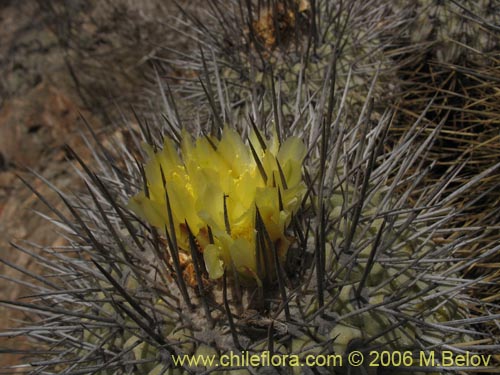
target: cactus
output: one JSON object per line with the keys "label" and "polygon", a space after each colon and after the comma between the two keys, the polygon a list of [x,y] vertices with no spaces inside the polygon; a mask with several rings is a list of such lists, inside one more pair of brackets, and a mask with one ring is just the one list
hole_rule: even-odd
{"label": "cactus", "polygon": [[[395,3],[395,10],[406,6],[412,18],[401,32],[401,45],[415,44],[420,46],[418,53],[411,53],[407,64],[402,64],[398,74],[401,80],[401,99],[397,104],[402,110],[400,124],[410,123],[423,114],[422,120],[428,123],[429,128],[440,133],[424,162],[434,166],[434,172],[427,177],[435,181],[456,165],[456,160],[463,160],[462,168],[457,173],[455,179],[463,182],[468,181],[475,184],[475,193],[459,199],[454,203],[463,207],[465,213],[450,223],[450,227],[478,227],[486,228],[497,225],[499,219],[497,207],[500,199],[496,184],[500,176],[498,161],[499,140],[497,131],[499,122],[498,105],[495,92],[500,74],[498,59],[500,48],[500,38],[497,27],[500,21],[498,3],[494,1],[423,1]],[[498,268],[490,265],[498,262],[498,255],[492,253],[486,262],[473,266],[465,273],[470,277],[482,277],[494,282],[498,276]],[[498,242],[496,233],[485,230],[483,238],[462,253],[462,257],[473,257],[482,252],[482,242]],[[474,293],[482,298],[496,294],[493,287],[475,288]],[[452,183],[447,186],[448,194],[452,194],[458,185]],[[395,135],[405,125],[394,127]],[[474,177],[479,175],[485,176],[473,182]]]}
{"label": "cactus", "polygon": [[[177,61],[169,61],[165,69],[185,71],[186,79],[171,89],[175,92],[197,103],[206,99],[205,91],[217,92],[221,102],[211,103],[220,112],[225,100],[231,102],[240,109],[219,115],[227,120],[229,115],[246,117],[247,113],[259,114],[259,110],[246,106],[260,102],[260,97],[267,96],[263,102],[265,114],[269,114],[275,102],[280,102],[279,117],[288,122],[299,109],[299,105],[309,98],[308,91],[315,92],[322,88],[327,69],[335,69],[335,83],[332,87],[338,94],[346,90],[348,106],[344,114],[354,122],[367,99],[368,91],[373,90],[371,96],[377,103],[397,97],[398,88],[393,77],[399,66],[387,51],[394,47],[399,38],[403,11],[390,15],[390,6],[379,0],[342,2],[299,0],[267,1],[255,3],[235,1],[226,2],[217,0],[212,2],[207,19],[194,16],[188,17],[192,26],[191,38],[200,44],[199,50],[179,57]],[[219,95],[225,86],[231,86],[231,96],[227,98]],[[377,85],[372,85],[374,75],[378,75]],[[203,87],[193,77],[203,80]]]}
{"label": "cactus", "polygon": [[490,0],[473,1],[467,0],[454,1],[421,0],[412,2],[400,1],[394,2],[393,9],[405,9],[413,19],[405,26],[404,37],[408,38],[410,43],[419,44],[428,49],[434,58],[441,63],[455,63],[465,56],[481,61],[483,54],[497,54],[499,46],[498,27],[500,23],[500,10],[498,2]]}
{"label": "cactus", "polygon": [[[463,182],[453,177],[464,164],[460,160],[437,181],[426,179],[431,169],[423,162],[439,134],[429,124],[418,120],[405,125],[400,138],[389,138],[390,127],[398,118],[390,108],[377,112],[376,90],[345,85],[342,98],[337,99],[341,63],[330,59],[319,76],[297,81],[287,89],[272,87],[284,72],[262,68],[262,82],[272,83],[269,94],[244,96],[244,112],[233,102],[242,91],[227,81],[200,53],[198,63],[205,78],[194,89],[207,97],[193,102],[199,106],[200,120],[180,112],[168,86],[159,85],[166,100],[166,113],[162,120],[123,125],[121,131],[130,142],[117,139],[104,144],[96,136],[92,144],[97,170],[69,150],[79,167],[88,192],[74,196],[54,188],[68,208],[68,216],[55,208],[53,222],[65,231],[69,244],[63,249],[44,248],[41,255],[28,245],[16,245],[17,250],[31,254],[44,268],[32,286],[34,296],[27,300],[1,302],[37,315],[39,320],[1,335],[23,335],[35,341],[39,348],[28,355],[25,367],[29,373],[89,374],[178,374],[202,372],[206,369],[175,364],[172,355],[221,356],[229,352],[257,354],[267,351],[303,361],[308,354],[339,354],[345,362],[318,368],[238,365],[233,368],[208,369],[216,373],[375,373],[367,364],[357,369],[346,364],[346,356],[353,351],[413,351],[410,365],[395,369],[396,373],[454,373],[454,369],[420,366],[418,352],[450,350],[459,353],[466,350],[486,356],[499,351],[500,345],[493,329],[498,303],[474,297],[472,290],[488,282],[463,277],[466,270],[497,252],[497,242],[483,242],[483,228],[450,228],[449,224],[468,210],[456,202],[474,192],[474,183],[488,176],[488,170]],[[314,2],[299,2],[293,14],[281,10],[285,23],[302,16]],[[481,246],[473,259],[458,257],[473,243]],[[345,98],[361,90],[362,104],[353,108]],[[238,217],[244,217],[246,237],[237,231]],[[268,36],[268,48],[278,43]],[[282,117],[288,109],[289,124]],[[244,188],[236,182],[247,179]],[[454,183],[454,193],[445,189]]]}

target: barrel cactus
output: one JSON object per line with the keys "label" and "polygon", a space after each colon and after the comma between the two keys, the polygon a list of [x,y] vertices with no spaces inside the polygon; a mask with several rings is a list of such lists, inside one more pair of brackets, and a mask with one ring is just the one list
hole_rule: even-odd
{"label": "barrel cactus", "polygon": [[[499,3],[495,1],[462,1],[431,1],[395,2],[394,8],[400,10],[405,7],[409,18],[400,31],[401,46],[414,45],[420,47],[407,55],[408,59],[399,70],[401,93],[397,106],[401,109],[402,118],[394,128],[394,134],[424,114],[422,120],[428,123],[429,128],[439,133],[434,146],[426,156],[426,163],[435,165],[434,172],[429,175],[428,179],[436,180],[456,165],[456,160],[463,160],[463,166],[454,178],[463,182],[468,181],[476,186],[475,193],[458,199],[455,204],[463,206],[467,213],[456,217],[450,224],[451,227],[477,227],[487,228],[498,223],[499,217],[496,209],[500,200],[496,184],[500,177],[500,167],[498,163],[499,140],[498,135],[498,100],[495,100],[500,72],[498,61],[500,51],[499,16]],[[466,272],[473,277],[484,277],[494,282],[498,276],[498,268],[490,265],[498,263],[498,255],[492,253],[487,261],[470,267]],[[486,231],[482,240],[474,243],[462,255],[473,257],[481,252],[481,242],[491,243],[497,241],[495,232]],[[475,288],[474,293],[481,297],[494,291],[494,287]],[[449,194],[453,194],[458,185],[452,183],[447,186]]]}
{"label": "barrel cactus", "polygon": [[[195,103],[207,101],[206,91],[216,94],[217,101],[212,104],[223,118],[253,111],[255,116],[260,113],[254,108],[243,108],[251,103],[262,102],[265,114],[269,114],[275,101],[280,103],[279,110],[273,111],[286,122],[299,110],[298,106],[307,100],[308,90],[316,92],[321,88],[328,69],[335,69],[335,83],[331,87],[339,93],[345,90],[348,94],[345,115],[355,121],[365,102],[370,88],[377,103],[383,100],[391,100],[398,92],[397,81],[392,78],[400,65],[392,55],[399,56],[399,51],[393,53],[406,12],[394,10],[385,2],[379,0],[342,2],[299,0],[268,1],[262,2],[220,1],[216,0],[207,10],[208,18],[190,14],[191,38],[199,44],[199,48],[188,55],[182,54],[175,60],[157,59],[166,70],[185,71],[179,78],[180,84],[171,86],[173,91]],[[222,110],[225,101],[231,101],[238,109],[225,114]],[[231,87],[229,98],[220,95],[225,86]],[[266,96],[267,100],[259,101],[261,96]],[[375,74],[377,85],[372,85]]]}
{"label": "barrel cactus", "polygon": [[[197,63],[203,73],[194,92],[206,96],[180,106],[163,80],[158,83],[165,102],[165,114],[150,121],[126,122],[113,139],[88,141],[96,160],[93,167],[70,150],[88,192],[76,194],[56,190],[68,209],[68,215],[54,208],[52,222],[64,231],[69,244],[61,249],[43,248],[41,255],[27,245],[16,245],[17,250],[28,253],[43,266],[29,299],[1,302],[30,312],[35,321],[1,335],[24,335],[37,343],[22,367],[32,374],[178,374],[201,373],[261,374],[276,373],[374,374],[389,371],[396,373],[455,373],[457,361],[444,361],[442,353],[477,355],[485,372],[493,369],[500,342],[491,328],[498,317],[496,301],[474,297],[470,291],[489,281],[463,277],[466,270],[497,252],[498,242],[482,242],[486,228],[451,228],[448,224],[468,210],[455,202],[474,192],[474,183],[489,175],[489,169],[465,182],[454,179],[463,162],[459,161],[436,181],[429,179],[421,184],[433,166],[423,163],[439,133],[419,118],[406,125],[399,139],[389,138],[391,125],[400,118],[389,108],[380,111],[375,91],[376,75],[366,89],[359,107],[351,107],[348,98],[353,87],[346,85],[338,93],[338,82],[343,73],[334,59],[326,63],[321,76],[296,80],[286,91],[272,86],[268,94],[240,96],[241,90],[228,82],[202,52]],[[315,11],[316,1],[295,2],[292,13],[274,6],[285,24]],[[283,71],[262,69],[262,82],[279,85]],[[401,353],[401,360],[382,364],[376,353]],[[265,26],[254,24],[270,47],[277,43]],[[473,259],[459,256],[475,242],[483,246]],[[199,106],[199,117],[178,111]],[[364,361],[353,363],[352,352],[365,357]],[[455,191],[446,190],[453,182]]]}
{"label": "barrel cactus", "polygon": [[493,0],[472,1],[468,0],[452,1],[420,0],[409,3],[405,1],[395,1],[393,9],[405,10],[412,19],[405,26],[404,34],[412,43],[421,44],[424,49],[428,49],[432,54],[434,58],[443,63],[455,63],[465,56],[473,56],[480,61],[482,54],[497,54],[499,46],[498,27],[500,20],[500,5]]}

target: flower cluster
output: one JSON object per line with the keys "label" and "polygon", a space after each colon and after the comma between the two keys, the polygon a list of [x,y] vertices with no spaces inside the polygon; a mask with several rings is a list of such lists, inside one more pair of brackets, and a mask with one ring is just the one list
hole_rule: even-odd
{"label": "flower cluster", "polygon": [[[161,151],[155,153],[150,147],[146,146],[149,157],[145,170],[149,193],[140,192],[130,200],[130,208],[149,223],[163,230],[170,228],[169,215],[167,207],[167,193],[178,246],[189,254],[189,230],[194,235],[199,249],[202,253],[209,276],[213,279],[221,278],[225,270],[237,271],[242,278],[261,282],[262,278],[269,276],[269,264],[262,264],[275,258],[277,252],[280,262],[285,258],[290,242],[285,233],[293,215],[298,210],[306,190],[302,177],[302,164],[306,151],[303,141],[296,137],[290,137],[280,145],[276,136],[270,140],[265,140],[258,134],[252,133],[247,145],[234,130],[225,129],[220,140],[213,137],[200,137],[195,142],[184,132],[180,146],[180,157],[173,141],[167,138]],[[259,243],[273,244],[259,247]],[[264,247],[267,254],[259,254]]]}

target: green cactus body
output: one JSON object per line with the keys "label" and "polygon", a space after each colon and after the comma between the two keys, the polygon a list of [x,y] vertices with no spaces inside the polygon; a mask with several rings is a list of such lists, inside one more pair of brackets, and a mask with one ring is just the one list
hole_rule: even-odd
{"label": "green cactus body", "polygon": [[[358,368],[346,363],[352,351],[411,352],[410,364],[389,369],[397,373],[454,373],[454,368],[429,368],[418,361],[420,352],[449,350],[459,353],[463,348],[486,355],[499,348],[498,338],[479,325],[497,320],[496,313],[474,315],[478,305],[493,311],[498,305],[463,296],[473,284],[460,275],[471,264],[455,259],[455,255],[483,235],[471,230],[436,241],[450,220],[463,212],[461,207],[448,204],[453,197],[443,196],[448,180],[420,188],[418,183],[428,171],[419,161],[428,152],[436,135],[417,122],[389,149],[387,134],[396,117],[388,109],[376,114],[372,105],[378,94],[366,81],[367,72],[353,75],[349,86],[344,79],[357,58],[367,53],[378,62],[378,53],[368,53],[392,26],[368,35],[380,19],[357,1],[347,2],[354,18],[347,18],[348,8],[328,8],[329,1],[318,1],[323,16],[338,14],[331,26],[366,27],[351,35],[325,30],[324,39],[316,44],[305,74],[297,61],[289,65],[287,55],[277,49],[268,55],[270,65],[254,63],[254,50],[222,56],[230,60],[244,60],[240,71],[232,68],[199,69],[206,75],[195,91],[206,92],[206,99],[196,98],[183,109],[199,106],[200,122],[187,122],[188,114],[179,115],[172,97],[167,98],[165,119],[123,128],[133,144],[112,150],[98,143],[94,151],[100,170],[95,172],[75,155],[71,154],[82,166],[89,193],[72,199],[61,192],[72,218],[55,211],[57,224],[67,229],[74,257],[47,249],[45,282],[33,302],[10,304],[40,312],[42,324],[27,326],[22,333],[51,349],[48,353],[33,353],[33,373],[182,375],[194,373],[267,374],[273,373],[376,374],[368,361]],[[268,94],[254,95],[258,87],[233,87],[229,81],[243,79],[234,72],[251,74]],[[349,39],[334,72],[329,58],[339,35]],[[178,361],[182,356],[212,358],[210,366]],[[240,363],[214,367],[230,353],[238,355]],[[300,366],[306,359],[322,357],[326,361],[316,366]],[[345,87],[355,106],[338,97],[337,89]],[[464,183],[455,194],[473,194],[474,187]],[[250,354],[266,359],[256,364],[242,362]],[[267,361],[265,352],[279,357],[279,366]],[[291,115],[293,126],[285,127],[281,115]],[[496,250],[494,243],[483,249],[486,256]],[[422,143],[414,141],[420,133],[429,134]],[[197,60],[198,67],[206,65],[208,60]],[[271,85],[280,85],[273,97]],[[215,62],[221,58],[214,46]]]}
{"label": "green cactus body", "polygon": [[413,21],[406,25],[407,29],[404,33],[414,44],[429,45],[435,58],[442,63],[456,63],[464,54],[480,60],[482,54],[496,53],[498,51],[500,39],[495,28],[500,22],[500,11],[498,2],[489,0],[474,1],[464,0],[455,2],[449,1],[421,0],[419,1],[407,2],[401,1],[395,2],[395,9],[407,9],[408,13],[414,16]]}

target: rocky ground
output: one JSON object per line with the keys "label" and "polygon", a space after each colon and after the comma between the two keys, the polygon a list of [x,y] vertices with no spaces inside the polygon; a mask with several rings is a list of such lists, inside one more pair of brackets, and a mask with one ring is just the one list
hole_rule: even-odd
{"label": "rocky ground", "polygon": [[[30,282],[34,281],[6,264],[11,263],[30,272],[36,272],[37,266],[28,255],[12,250],[11,242],[22,244],[25,240],[47,245],[60,245],[62,239],[37,212],[48,211],[17,176],[22,176],[53,201],[55,197],[46,186],[27,172],[27,167],[36,170],[52,180],[60,187],[70,187],[75,179],[70,175],[62,146],[74,139],[74,135],[81,124],[79,117],[80,100],[74,93],[64,60],[64,56],[55,35],[45,25],[35,2],[4,2],[0,9],[0,22],[2,26],[0,33],[0,101],[0,256],[3,262],[0,266],[1,279],[0,284],[0,298],[10,300],[20,298],[24,291],[22,285],[10,282],[10,278],[22,278]],[[24,319],[23,312],[14,312],[0,305],[0,330],[15,325],[14,319]],[[0,347],[8,349],[22,349],[21,343],[13,338],[0,340]],[[0,361],[4,364],[21,363],[21,358],[14,356],[1,356]]]}
{"label": "rocky ground", "polygon": [[[92,162],[80,135],[86,132],[86,121],[94,130],[103,131],[112,127],[114,109],[120,106],[140,105],[140,99],[149,85],[147,59],[161,45],[169,44],[168,36],[158,26],[157,18],[178,12],[173,4],[160,5],[154,0],[139,2],[120,0],[112,2],[84,1],[3,1],[0,6],[0,125],[0,300],[15,300],[21,298],[25,292],[23,285],[10,281],[19,278],[26,282],[36,281],[28,273],[37,273],[37,264],[26,254],[13,250],[13,244],[21,245],[27,241],[45,246],[61,246],[65,241],[42,215],[51,212],[22,181],[20,176],[47,198],[49,202],[64,211],[62,203],[51,189],[31,172],[35,171],[64,191],[76,191],[80,186],[64,147],[67,143],[87,161]],[[24,344],[14,337],[0,339],[0,365],[23,364],[22,355],[2,355],[2,349],[22,349]],[[14,312],[0,304],[0,330],[15,327],[19,320],[29,318],[26,312]],[[178,37],[170,42],[177,48],[187,42]]]}

